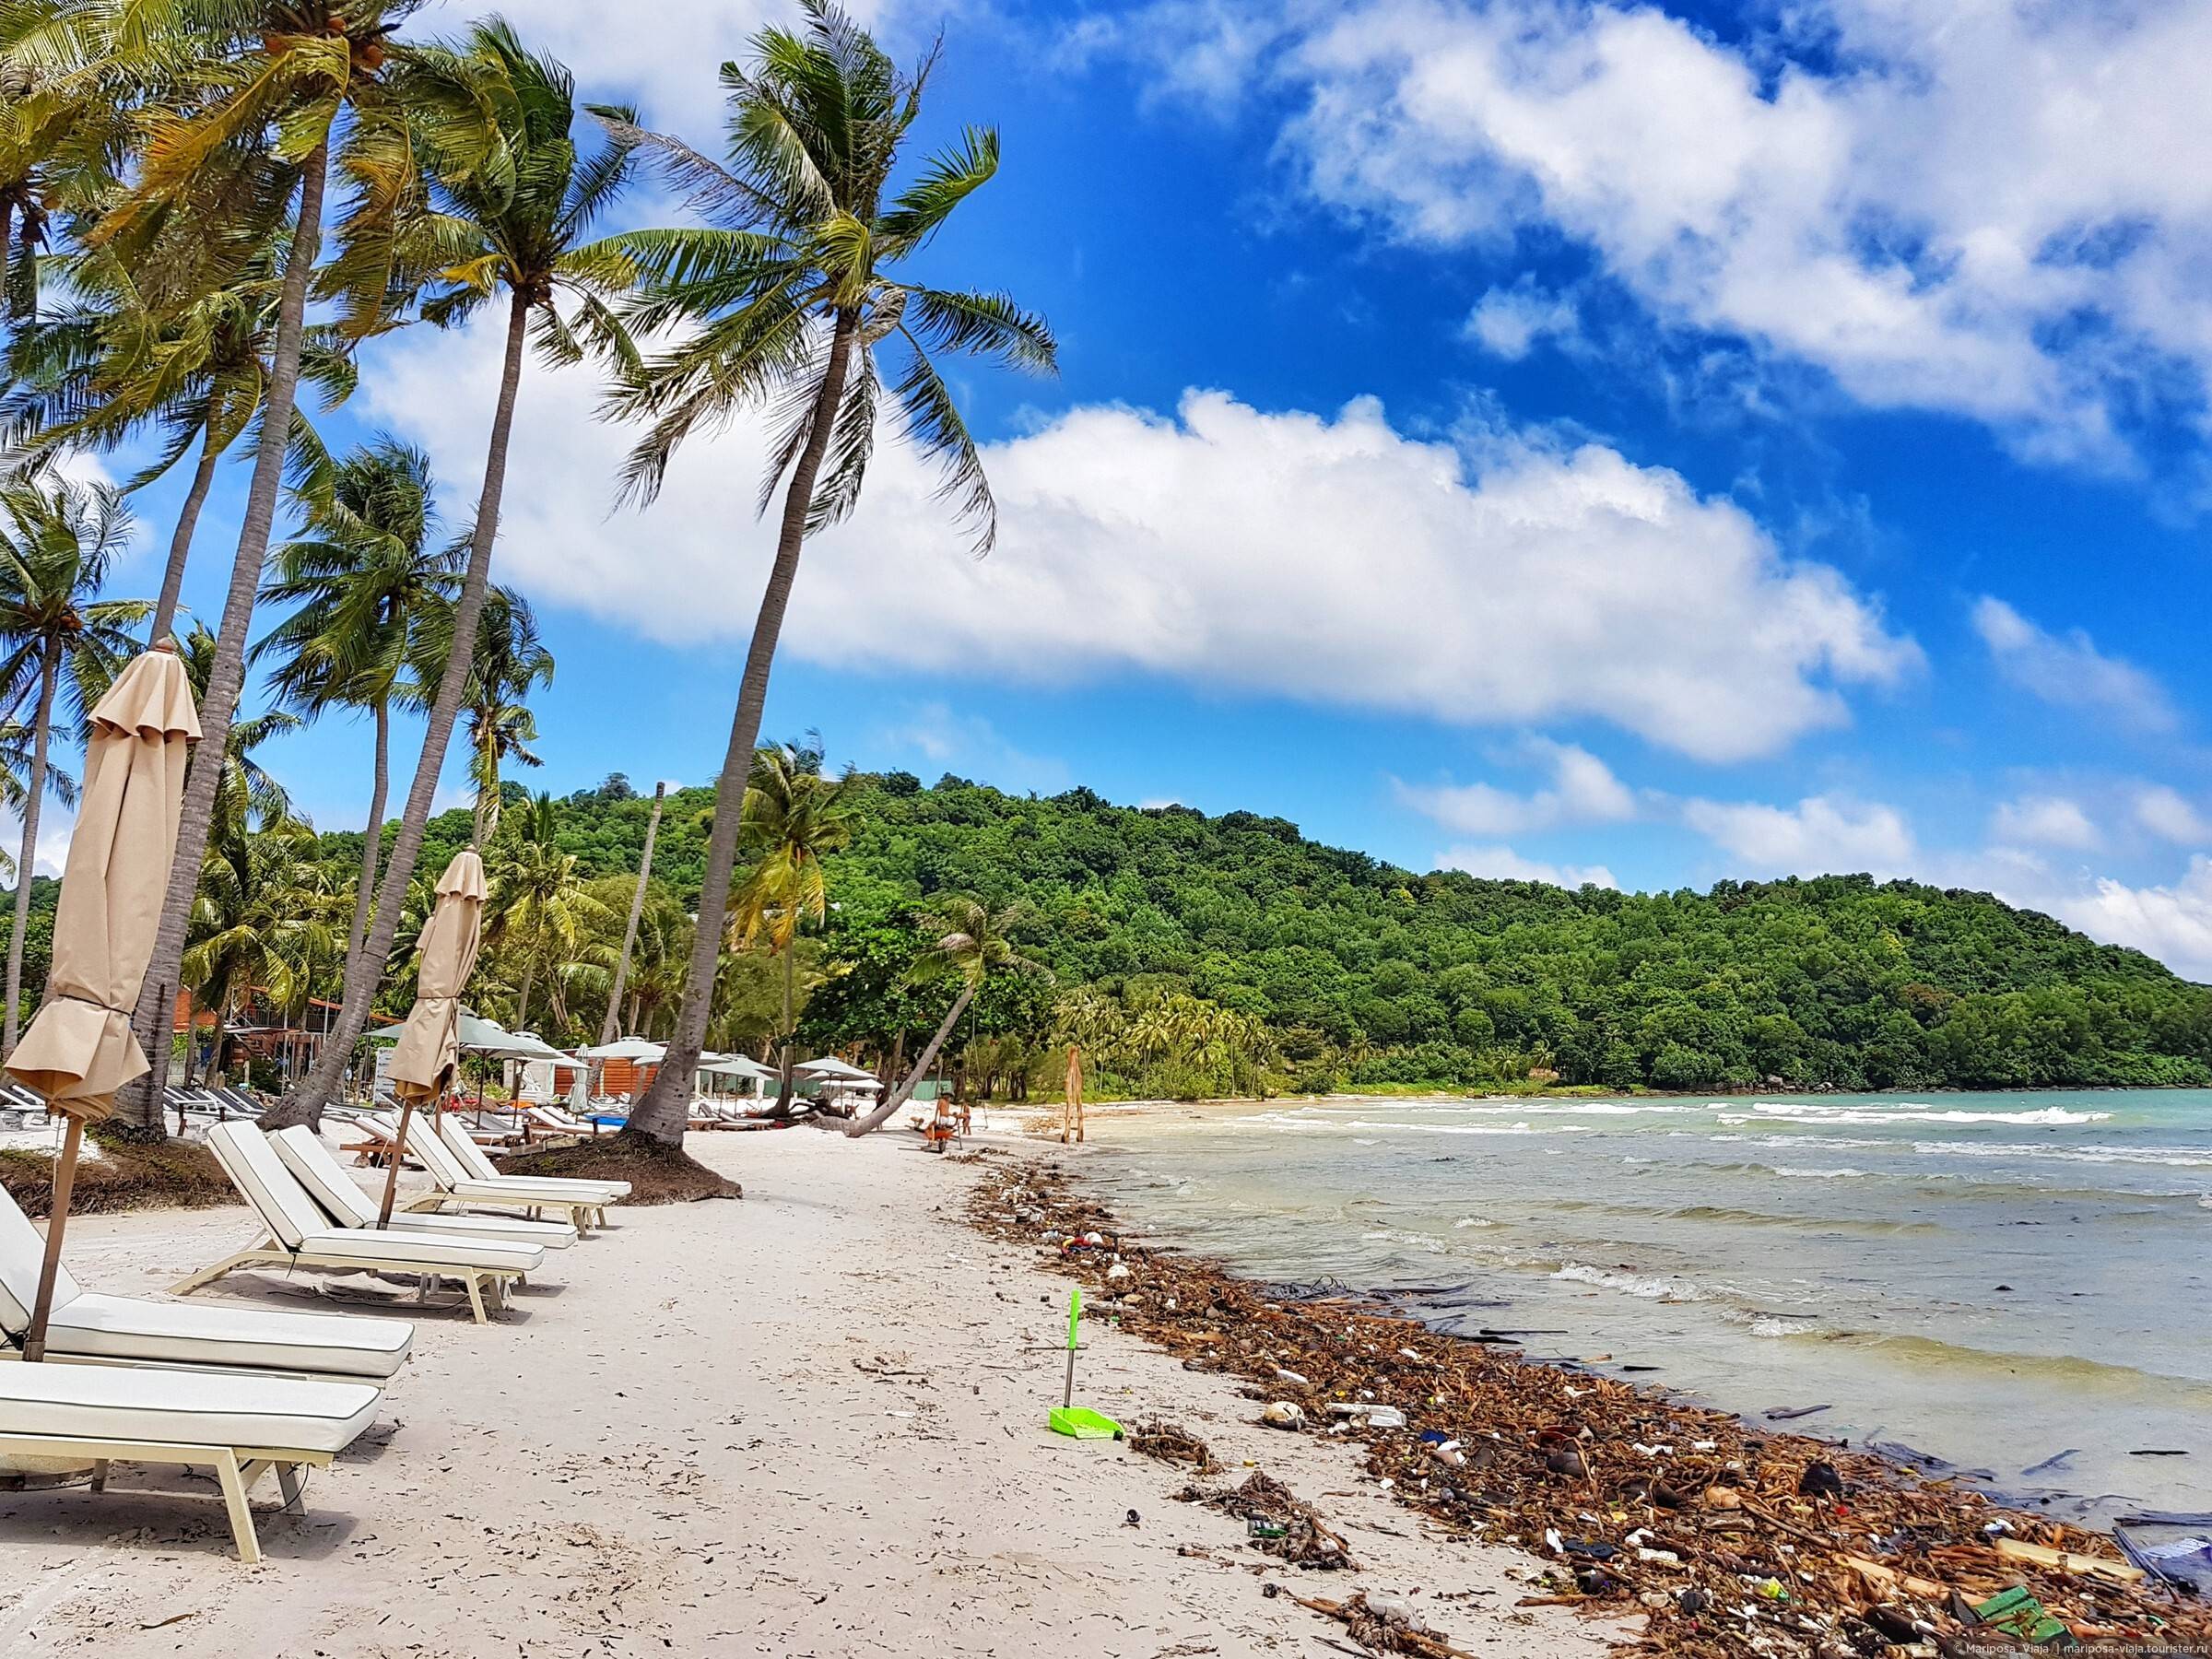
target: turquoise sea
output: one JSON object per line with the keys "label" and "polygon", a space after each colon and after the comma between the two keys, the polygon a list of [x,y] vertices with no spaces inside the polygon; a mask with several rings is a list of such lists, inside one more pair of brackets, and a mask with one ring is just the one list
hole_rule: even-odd
{"label": "turquoise sea", "polygon": [[1767,1411],[1824,1406],[1787,1427],[1910,1453],[2068,1516],[2106,1517],[2139,1507],[2212,1510],[2212,1091],[2069,1092],[1594,1100],[1329,1098],[1104,1121],[1085,1175],[1137,1226],[1268,1279],[1395,1288],[1407,1311],[1448,1329],[1524,1331],[1527,1351],[1670,1387],[1763,1421]]}

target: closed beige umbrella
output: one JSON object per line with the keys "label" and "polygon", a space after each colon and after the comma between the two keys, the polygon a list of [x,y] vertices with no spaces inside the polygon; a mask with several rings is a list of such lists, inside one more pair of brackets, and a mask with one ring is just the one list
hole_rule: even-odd
{"label": "closed beige umbrella", "polygon": [[433,911],[419,941],[417,998],[401,1032],[389,1072],[402,1107],[397,1140],[393,1155],[378,1225],[389,1226],[410,1116],[417,1104],[438,1102],[457,1071],[459,998],[472,972],[478,951],[481,913],[486,893],[482,861],[473,847],[456,853],[438,883]]}
{"label": "closed beige umbrella", "polygon": [[8,1073],[46,1098],[50,1112],[67,1117],[67,1129],[56,1171],[44,1257],[24,1359],[41,1360],[83,1126],[112,1114],[114,1090],[150,1069],[130,1024],[155,943],[175,849],[189,746],[200,730],[186,675],[171,641],[165,640],[130,663],[92,711],[82,792],[54,921],[52,967],[44,1003],[6,1064]]}

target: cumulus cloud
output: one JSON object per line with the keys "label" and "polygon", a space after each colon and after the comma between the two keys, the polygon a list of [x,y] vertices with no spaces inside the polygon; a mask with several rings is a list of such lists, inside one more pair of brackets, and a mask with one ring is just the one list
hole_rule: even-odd
{"label": "cumulus cloud", "polygon": [[1551,338],[1570,343],[1581,337],[1578,311],[1566,298],[1536,286],[1532,276],[1524,276],[1512,288],[1492,288],[1475,305],[1465,326],[1467,336],[1493,355],[1512,362],[1526,357],[1539,342]]}
{"label": "cumulus cloud", "polygon": [[2114,716],[2140,732],[2159,733],[2171,730],[2178,722],[2173,707],[2157,680],[2134,665],[2100,653],[2086,631],[2077,629],[2059,636],[2044,630],[2001,599],[1984,594],[1974,606],[1971,619],[2000,673],[2010,682],[2050,703]]}
{"label": "cumulus cloud", "polygon": [[1905,818],[1896,808],[1880,803],[1862,803],[1817,794],[1788,807],[1752,802],[1727,803],[1699,799],[1682,803],[1683,822],[1715,843],[1743,865],[1738,874],[1762,876],[1870,873],[1885,878],[1908,873],[1915,858],[1915,842]]}
{"label": "cumulus cloud", "polygon": [[[1253,693],[1479,724],[1595,716],[1701,759],[1728,760],[1773,752],[1805,732],[1847,721],[1842,688],[1896,682],[1921,656],[1832,566],[1789,559],[1743,510],[1596,443],[1564,448],[1535,433],[1484,431],[1472,452],[1403,436],[1371,398],[1329,414],[1260,411],[1222,392],[1190,392],[1171,416],[1118,406],[1081,406],[984,450],[1002,514],[997,551],[971,559],[929,474],[902,444],[881,447],[855,520],[810,541],[784,637],[801,658],[873,671],[959,669],[1004,681],[1071,683],[1136,672]],[[500,553],[502,572],[545,600],[581,607],[659,640],[697,643],[749,637],[771,539],[748,511],[765,448],[755,422],[694,441],[650,512],[610,515],[611,477],[627,436],[596,422],[589,377],[532,373],[523,386]],[[459,339],[394,341],[363,388],[375,415],[418,437],[450,481],[479,470],[495,346],[482,326]]]}
{"label": "cumulus cloud", "polygon": [[1620,821],[1636,816],[1636,795],[1601,759],[1576,746],[1532,738],[1527,749],[1550,768],[1552,785],[1524,795],[1485,783],[1466,785],[1417,785],[1396,782],[1399,799],[1449,829],[1470,834],[1511,835],[1568,824]]}
{"label": "cumulus cloud", "polygon": [[1619,884],[1605,865],[1559,865],[1522,857],[1507,845],[1465,845],[1452,847],[1436,855],[1438,868],[1458,870],[1482,878],[1541,882],[1571,889],[1586,885],[1616,889]]}
{"label": "cumulus cloud", "polygon": [[[2028,455],[2122,465],[2125,411],[2172,388],[2201,412],[2212,354],[2200,296],[2212,242],[2212,191],[2172,158],[2212,148],[2212,107],[2180,66],[2212,59],[2212,8],[2169,0],[2124,6],[2013,0],[1967,6],[1829,0],[1762,11],[1740,39],[1724,41],[1653,6],[1564,0],[1161,0],[1123,25],[1122,48],[1152,63],[1162,84],[1208,98],[1258,86],[1291,101],[1283,138],[1304,191],[1416,244],[1448,248],[1502,239],[1529,225],[1571,239],[1665,324],[1734,335],[1823,370],[1865,404],[1953,411],[1988,423]],[[1175,67],[1195,60],[1212,66],[1202,85]]]}
{"label": "cumulus cloud", "polygon": [[2139,790],[2134,800],[2135,818],[2139,826],[2162,839],[2182,845],[2200,845],[2212,841],[2212,825],[2191,803],[2170,786],[2151,785]]}
{"label": "cumulus cloud", "polygon": [[1999,805],[1992,816],[1992,831],[2000,841],[2085,851],[2098,846],[2100,836],[2078,803],[2065,796],[2026,795]]}
{"label": "cumulus cloud", "polygon": [[2132,947],[2162,961],[2186,977],[2212,982],[2212,860],[2199,854],[2192,857],[2184,874],[2173,883],[2135,886],[2110,877],[2084,877],[2071,882],[2054,882],[2040,889],[2031,882],[1992,883],[1992,888],[2011,901],[2041,909],[2100,941]]}

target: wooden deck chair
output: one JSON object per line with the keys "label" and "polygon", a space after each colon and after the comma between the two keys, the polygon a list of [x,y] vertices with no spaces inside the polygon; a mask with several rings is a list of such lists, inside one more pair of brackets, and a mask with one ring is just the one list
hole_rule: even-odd
{"label": "wooden deck chair", "polygon": [[93,1464],[93,1491],[104,1490],[112,1463],[163,1463],[212,1468],[221,1489],[240,1559],[250,1565],[262,1559],[248,1493],[264,1473],[276,1472],[288,1509],[300,1503],[300,1468],[326,1465],[369,1427],[382,1396],[381,1388],[363,1382],[227,1374],[168,1368],[41,1364],[0,1365],[0,1453],[80,1459]]}
{"label": "wooden deck chair", "polygon": [[418,1274],[428,1279],[451,1278],[462,1283],[477,1323],[488,1323],[484,1293],[488,1288],[495,1305],[504,1307],[512,1284],[542,1266],[544,1252],[541,1246],[456,1235],[448,1237],[368,1229],[335,1229],[285,1166],[257,1124],[228,1123],[211,1128],[207,1143],[240,1193],[267,1230],[265,1239],[177,1282],[171,1290],[183,1296],[243,1265],[278,1265],[339,1271]]}

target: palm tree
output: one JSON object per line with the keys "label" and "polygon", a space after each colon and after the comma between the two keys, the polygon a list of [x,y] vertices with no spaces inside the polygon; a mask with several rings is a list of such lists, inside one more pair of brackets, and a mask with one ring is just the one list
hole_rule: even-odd
{"label": "palm tree", "polygon": [[[220,249],[269,225],[274,203],[291,218],[258,441],[200,721],[204,735],[187,776],[170,886],[135,1025],[152,1070],[118,1100],[122,1121],[150,1135],[164,1130],[159,1103],[167,1068],[168,995],[176,982],[220,767],[202,757],[222,757],[243,679],[249,626],[275,524],[300,371],[309,288],[320,258],[334,139],[343,139],[336,164],[353,191],[337,228],[338,254],[323,286],[341,301],[343,324],[359,334],[377,327],[395,288],[392,215],[412,190],[414,145],[387,84],[388,36],[421,0],[170,0],[162,11],[174,23],[161,97],[148,109],[129,185],[86,236],[90,246],[112,246],[132,265],[184,241]],[[196,236],[164,235],[181,225]]]}
{"label": "palm tree", "polygon": [[[294,818],[279,817],[256,828],[210,841],[194,900],[190,943],[182,959],[183,979],[199,1004],[218,1014],[218,1067],[223,1064],[223,1035],[243,998],[256,990],[288,1012],[304,1006],[314,973],[335,956],[339,937],[335,921],[345,900],[320,880],[315,830]],[[253,724],[241,721],[231,728],[236,733]]]}
{"label": "palm tree", "polygon": [[124,629],[145,618],[151,606],[144,602],[96,599],[112,560],[127,546],[132,522],[117,490],[20,476],[0,488],[0,700],[16,709],[30,698],[33,750],[21,813],[22,830],[5,992],[7,1001],[0,1055],[13,1051],[19,1029],[22,959],[36,843],[48,778],[48,754],[57,696],[79,723],[133,649]]}
{"label": "palm tree", "polygon": [[[585,233],[628,185],[632,146],[620,136],[586,157],[576,144],[574,81],[562,65],[527,52],[506,23],[477,23],[460,42],[410,49],[404,84],[429,162],[429,210],[413,217],[404,243],[414,268],[431,273],[421,315],[438,325],[458,325],[503,293],[508,303],[505,345],[487,461],[448,656],[430,697],[424,743],[363,950],[348,971],[335,1035],[311,1077],[279,1110],[284,1120],[320,1114],[362,1029],[416,863],[452,733],[465,693],[480,612],[485,608],[526,339],[533,337],[542,359],[574,364],[593,347],[624,359],[633,354],[606,297],[630,286],[634,267],[611,243],[584,241]],[[563,317],[556,298],[571,301],[574,314]]]}
{"label": "palm tree", "polygon": [[828,901],[823,856],[850,843],[857,815],[845,780],[830,781],[822,775],[823,753],[818,741],[804,745],[782,743],[758,749],[745,803],[744,846],[751,863],[735,896],[731,941],[742,948],[765,941],[782,967],[782,1019],[781,1030],[780,1100],[790,1102],[794,1061],[795,945],[802,925],[826,917]]}
{"label": "palm tree", "polygon": [[278,704],[312,718],[338,708],[368,712],[373,723],[372,791],[347,947],[348,964],[360,953],[376,883],[389,773],[390,723],[394,703],[406,708],[415,700],[410,673],[436,612],[451,606],[459,579],[460,548],[432,547],[434,482],[427,455],[387,436],[354,452],[302,494],[306,535],[278,549],[261,599],[297,608],[251,649],[252,660],[275,659],[268,688]]}
{"label": "palm tree", "polygon": [[[1045,324],[1002,295],[941,290],[893,276],[997,170],[996,133],[972,128],[891,196],[902,146],[919,113],[931,63],[901,73],[868,35],[824,0],[806,0],[804,32],[771,28],[755,37],[751,65],[724,67],[731,114],[726,168],[676,139],[641,132],[610,112],[611,130],[655,153],[710,227],[637,232],[621,239],[647,275],[646,290],[628,319],[641,333],[691,321],[697,332],[629,374],[612,406],[649,425],[625,472],[632,494],[650,500],[685,438],[749,409],[773,408],[782,422],[759,506],[783,488],[772,566],[753,632],[718,787],[696,939],[671,1052],[629,1128],[661,1145],[680,1144],[696,1062],[712,1012],[716,969],[748,780],[776,645],[806,535],[843,517],[859,499],[885,393],[905,435],[938,463],[983,549],[994,537],[995,512],[973,439],[930,353],[967,353],[1043,372],[1053,369],[1056,347]],[[894,356],[888,382],[878,358]]]}
{"label": "palm tree", "polygon": [[49,220],[70,198],[84,199],[104,180],[127,107],[125,92],[113,70],[111,6],[84,0],[11,0],[0,8],[0,284],[10,320],[20,321],[36,312],[39,250],[46,244]]}
{"label": "palm tree", "polygon": [[498,834],[503,803],[500,763],[509,759],[535,769],[544,762],[530,747],[538,737],[535,716],[523,700],[535,687],[552,683],[556,666],[552,653],[542,643],[532,607],[517,591],[500,585],[488,595],[479,618],[477,642],[462,706],[466,718],[470,779],[475,790],[475,841],[488,847]]}
{"label": "palm tree", "polygon": [[[81,446],[103,452],[154,436],[159,453],[124,485],[135,491],[161,477],[197,445],[194,472],[173,527],[164,579],[148,638],[171,634],[183,577],[200,517],[224,453],[251,430],[269,384],[280,312],[287,238],[279,232],[257,241],[237,278],[191,297],[179,308],[165,303],[112,248],[90,250],[57,262],[73,304],[18,332],[7,359],[16,387],[0,409],[0,440],[37,453]],[[343,403],[357,383],[349,344],[332,324],[307,327],[301,346],[300,378],[318,388],[325,410]],[[327,463],[321,441],[304,413],[294,408],[290,465],[297,475],[311,476]]]}
{"label": "palm tree", "polygon": [[909,974],[913,982],[924,983],[956,977],[961,985],[955,1000],[908,1076],[873,1112],[848,1124],[843,1133],[855,1137],[874,1131],[902,1107],[935,1063],[939,1051],[962,1015],[994,973],[1017,972],[1051,977],[1048,970],[1018,953],[1009,936],[1027,918],[1027,908],[1018,902],[996,908],[973,899],[955,898],[946,900],[927,926],[938,937]]}
{"label": "palm tree", "polygon": [[554,974],[573,959],[593,928],[611,923],[614,912],[590,891],[581,876],[577,856],[560,850],[557,839],[559,812],[550,796],[541,794],[508,836],[496,845],[487,887],[485,939],[493,953],[519,969],[519,984],[512,1014],[517,1029],[526,1029],[534,982],[541,969]]}
{"label": "palm tree", "polygon": [[652,808],[617,963],[607,994],[597,1041],[603,1046],[613,1041],[618,1033],[618,1018],[650,888],[652,865],[665,800],[665,781],[656,783]]}

